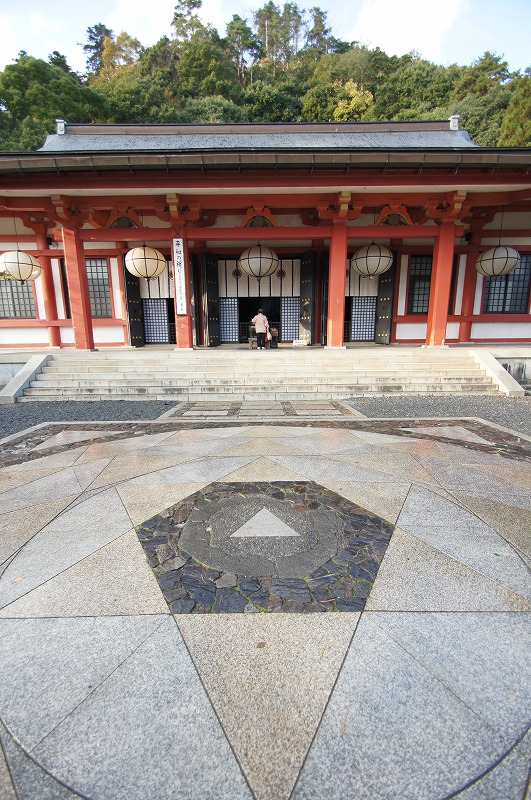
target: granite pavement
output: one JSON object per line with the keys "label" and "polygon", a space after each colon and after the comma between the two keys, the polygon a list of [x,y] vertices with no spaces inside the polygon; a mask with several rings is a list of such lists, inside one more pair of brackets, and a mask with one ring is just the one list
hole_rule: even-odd
{"label": "granite pavement", "polygon": [[0,800],[171,800],[495,800],[525,800],[531,788],[531,442],[524,434],[468,415],[371,419],[344,403],[325,407],[281,409],[275,418],[215,407],[159,409],[158,419],[43,421],[0,442]]}

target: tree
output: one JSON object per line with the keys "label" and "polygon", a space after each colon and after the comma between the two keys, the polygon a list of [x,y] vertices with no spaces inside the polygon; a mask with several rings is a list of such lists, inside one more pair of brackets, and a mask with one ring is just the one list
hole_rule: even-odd
{"label": "tree", "polygon": [[66,56],[55,50],[48,57],[48,62],[52,65],[58,67],[63,70],[66,74],[73,78],[78,82],[81,82],[81,78],[78,73],[71,69],[71,68],[67,62]]}
{"label": "tree", "polygon": [[250,122],[287,122],[296,121],[300,114],[300,102],[293,95],[286,86],[269,84],[261,80],[257,80],[245,90],[243,97],[243,108]]}
{"label": "tree", "polygon": [[2,127],[5,139],[2,145],[8,149],[33,149],[42,144],[46,134],[55,130],[55,119],[61,117],[74,122],[89,122],[106,120],[107,105],[104,97],[90,88],[81,84],[61,68],[24,54],[19,56],[15,63],[7,66],[0,75],[0,106],[5,110]]}
{"label": "tree", "polygon": [[180,121],[190,123],[235,123],[247,121],[244,110],[232,101],[218,95],[196,98],[190,98],[185,102]]}
{"label": "tree", "polygon": [[202,0],[180,0],[175,7],[173,19],[171,23],[174,29],[174,35],[176,40],[179,45],[183,45],[191,40],[194,35],[205,30],[206,27],[195,12],[201,8],[202,4]]}
{"label": "tree", "polygon": [[87,54],[86,63],[88,73],[94,75],[98,74],[102,64],[101,60],[105,38],[113,38],[113,31],[105,26],[103,23],[98,23],[91,27],[87,28],[87,42],[83,47],[83,51]]}
{"label": "tree", "polygon": [[511,90],[509,86],[496,85],[485,95],[479,95],[469,94],[460,101],[452,103],[448,108],[449,114],[460,114],[460,126],[467,130],[476,144],[486,147],[495,147],[501,137],[502,121],[511,100]]}
{"label": "tree", "polygon": [[329,51],[331,42],[331,29],[327,24],[327,12],[322,11],[319,7],[312,7],[309,12],[311,23],[311,27],[309,26],[306,33],[305,44],[307,48],[312,48],[320,55],[327,53]]}
{"label": "tree", "polygon": [[449,102],[456,81],[459,75],[459,69],[454,67],[446,68],[421,59],[416,58],[395,70],[375,91],[375,103],[367,118],[374,119],[396,119],[404,112],[416,109],[420,105],[425,103],[432,107],[443,106]]}
{"label": "tree", "polygon": [[374,102],[372,95],[369,91],[361,89],[357,84],[352,81],[348,81],[342,88],[341,95],[333,112],[333,120],[340,122],[346,122],[359,121],[371,106]]}
{"label": "tree", "polygon": [[232,20],[227,25],[225,42],[231,58],[236,63],[238,81],[241,85],[243,81],[248,58],[253,61],[261,54],[261,46],[259,41],[245,20],[238,15],[233,15]]}
{"label": "tree", "polygon": [[235,100],[238,94],[237,68],[224,49],[217,33],[209,30],[205,30],[194,34],[186,45],[181,51],[178,66],[178,83],[177,90],[181,98],[215,95],[220,95],[228,99]]}
{"label": "tree", "polygon": [[265,57],[271,60],[275,71],[276,67],[280,60],[281,44],[281,34],[282,24],[281,15],[278,7],[270,0],[254,13],[254,23],[257,35],[264,48]]}
{"label": "tree", "polygon": [[98,79],[112,80],[119,70],[132,65],[138,60],[143,50],[142,46],[138,40],[130,36],[126,32],[122,31],[116,39],[110,37],[106,37],[103,44],[103,49],[101,57],[101,66],[98,75]]}
{"label": "tree", "polygon": [[470,66],[463,68],[461,78],[456,84],[452,99],[461,100],[468,95],[485,96],[492,88],[509,82],[513,76],[509,71],[507,62],[502,60],[498,55],[487,51]]}
{"label": "tree", "polygon": [[528,74],[515,82],[510,101],[503,118],[498,145],[503,146],[531,146],[531,74]]}

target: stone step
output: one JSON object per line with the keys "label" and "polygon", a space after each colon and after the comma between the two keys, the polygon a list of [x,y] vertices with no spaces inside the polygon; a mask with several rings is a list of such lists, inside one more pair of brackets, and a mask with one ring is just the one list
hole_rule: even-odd
{"label": "stone step", "polygon": [[[277,376],[259,378],[247,375],[243,377],[212,379],[201,377],[185,377],[179,380],[163,379],[144,380],[143,378],[134,378],[98,379],[97,387],[108,389],[135,388],[184,386],[227,387],[243,385],[254,385],[268,388],[285,385],[329,385],[340,386],[348,383],[348,385],[393,383],[404,384],[404,376],[385,375],[379,376],[356,375],[352,376],[339,375],[327,378],[326,382],[319,377],[298,376],[288,382]],[[88,378],[70,376],[66,378],[40,378],[31,382],[31,388],[54,388],[93,387],[96,382]],[[410,376],[406,379],[409,384],[442,383],[486,383],[485,377],[481,375],[464,377],[460,375],[454,376],[443,375],[425,376]]]}
{"label": "stone step", "polygon": [[466,384],[460,383],[455,384],[426,382],[417,384],[384,382],[377,384],[349,383],[331,387],[327,385],[316,386],[276,384],[265,388],[261,385],[250,384],[185,386],[109,387],[70,386],[66,387],[32,387],[26,390],[25,394],[30,397],[39,396],[76,396],[85,395],[91,397],[98,396],[107,397],[126,396],[130,398],[135,395],[150,396],[175,396],[180,398],[187,394],[210,395],[234,395],[250,393],[257,396],[280,395],[284,398],[288,393],[321,395],[327,393],[333,396],[348,396],[367,392],[374,393],[404,392],[437,393],[447,391],[470,392],[493,392],[494,386],[487,382],[482,382]]}
{"label": "stone step", "polygon": [[[216,381],[237,380],[241,379],[242,371],[238,371],[232,375],[226,370],[221,372],[209,372],[202,370],[179,371],[174,373],[165,371],[146,373],[138,369],[133,372],[120,372],[114,371],[106,373],[72,372],[63,372],[45,371],[38,376],[38,380],[43,382],[81,380],[92,382],[112,383],[133,381],[140,383],[198,380]],[[404,380],[404,371],[376,370],[361,369],[353,370],[319,371],[318,375],[301,371],[289,373],[283,370],[251,371],[243,370],[245,377],[263,381],[271,381],[286,380],[291,381],[322,380],[331,381],[348,379],[380,380],[390,377],[397,377]],[[465,380],[469,377],[483,378],[484,376],[480,368],[474,370],[464,369],[449,369],[433,371],[425,370],[412,370],[407,373],[412,380],[429,377],[456,378]]]}

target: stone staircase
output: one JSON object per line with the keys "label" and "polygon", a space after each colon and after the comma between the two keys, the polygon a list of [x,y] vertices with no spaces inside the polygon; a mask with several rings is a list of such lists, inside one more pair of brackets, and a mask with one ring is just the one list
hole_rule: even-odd
{"label": "stone staircase", "polygon": [[55,353],[17,401],[21,402],[59,400],[146,400],[150,399],[191,402],[221,400],[247,401],[272,400],[338,400],[358,396],[404,393],[437,394],[498,393],[498,387],[469,349],[405,347],[375,348],[364,349],[284,348],[268,351],[240,349],[168,350],[114,350],[82,353],[75,351]]}

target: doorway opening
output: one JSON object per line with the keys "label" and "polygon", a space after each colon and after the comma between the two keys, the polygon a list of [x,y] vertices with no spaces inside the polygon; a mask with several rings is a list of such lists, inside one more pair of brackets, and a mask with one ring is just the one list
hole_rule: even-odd
{"label": "doorway opening", "polygon": [[239,338],[240,343],[247,342],[249,337],[249,330],[252,318],[258,313],[258,309],[262,308],[265,315],[268,319],[270,327],[274,327],[280,330],[281,310],[281,297],[252,297],[250,298],[238,298]]}

